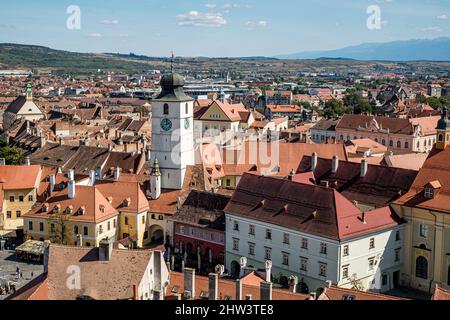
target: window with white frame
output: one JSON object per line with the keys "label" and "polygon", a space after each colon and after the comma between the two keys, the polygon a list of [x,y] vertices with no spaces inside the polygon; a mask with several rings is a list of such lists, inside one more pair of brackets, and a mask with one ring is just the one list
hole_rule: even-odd
{"label": "window with white frame", "polygon": [[327,265],[328,264],[319,262],[319,276],[324,277],[326,277],[327,271]]}
{"label": "window with white frame", "polygon": [[307,250],[308,248],[308,239],[304,238],[302,238],[301,244],[301,248]]}
{"label": "window with white frame", "polygon": [[321,243],[320,246],[320,253],[323,254],[327,254],[327,244],[325,243]]}
{"label": "window with white frame", "polygon": [[398,229],[396,232],[395,239],[396,241],[400,241],[401,239],[400,235],[400,231]]}
{"label": "window with white frame", "polygon": [[308,258],[302,257],[300,257],[300,270],[306,272],[308,268]]}
{"label": "window with white frame", "polygon": [[289,266],[289,253],[283,252],[282,255],[283,265],[288,266]]}
{"label": "window with white frame", "polygon": [[345,245],[343,248],[343,254],[344,256],[348,256],[349,254],[349,245]]}
{"label": "window with white frame", "polygon": [[370,238],[369,245],[369,249],[374,249],[375,247],[375,238]]}
{"label": "window with white frame", "polygon": [[290,242],[289,234],[285,233],[283,235],[283,243],[285,244],[289,244]]}
{"label": "window with white frame", "polygon": [[235,231],[239,231],[239,223],[236,221],[234,221],[234,225],[233,230]]}
{"label": "window with white frame", "polygon": [[424,191],[424,197],[428,199],[433,199],[434,197],[434,189],[430,188],[425,188]]}
{"label": "window with white frame", "polygon": [[343,266],[342,269],[342,278],[344,279],[348,279],[349,277],[349,265],[345,265],[347,266]]}
{"label": "window with white frame", "polygon": [[375,266],[375,258],[371,257],[373,258],[369,258],[368,260],[369,270],[373,270]]}
{"label": "window with white frame", "polygon": [[180,225],[179,228],[180,233],[183,234],[185,233],[185,230],[183,225]]}
{"label": "window with white frame", "polygon": [[272,249],[268,247],[265,247],[265,259],[267,260],[271,260],[271,251]]}
{"label": "window with white frame", "polygon": [[255,235],[255,226],[251,224],[249,226],[249,235]]}
{"label": "window with white frame", "polygon": [[250,256],[254,256],[255,254],[255,244],[253,243],[249,243],[249,254]]}
{"label": "window with white frame", "polygon": [[420,237],[427,238],[428,232],[428,226],[424,224],[420,224],[419,229]]}
{"label": "window with white frame", "polygon": [[233,250],[235,251],[239,251],[239,239],[235,238],[233,238]]}
{"label": "window with white frame", "polygon": [[271,240],[272,238],[272,230],[270,229],[266,229],[266,238],[267,240]]}

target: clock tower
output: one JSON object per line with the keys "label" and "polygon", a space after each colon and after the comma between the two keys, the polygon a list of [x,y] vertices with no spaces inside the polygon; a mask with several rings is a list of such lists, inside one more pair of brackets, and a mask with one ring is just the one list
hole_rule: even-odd
{"label": "clock tower", "polygon": [[160,95],[152,101],[152,135],[151,164],[159,163],[159,171],[161,175],[161,187],[164,189],[181,189],[183,184],[187,166],[195,164],[193,128],[193,116],[194,100],[183,92],[184,79],[181,75],[174,73],[172,67],[172,73],[163,76],[160,84],[162,88]]}

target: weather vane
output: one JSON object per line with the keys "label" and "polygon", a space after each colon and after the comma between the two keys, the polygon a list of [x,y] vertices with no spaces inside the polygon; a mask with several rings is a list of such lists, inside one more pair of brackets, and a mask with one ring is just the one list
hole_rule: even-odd
{"label": "weather vane", "polygon": [[174,53],[172,50],[171,65],[171,73],[174,73]]}

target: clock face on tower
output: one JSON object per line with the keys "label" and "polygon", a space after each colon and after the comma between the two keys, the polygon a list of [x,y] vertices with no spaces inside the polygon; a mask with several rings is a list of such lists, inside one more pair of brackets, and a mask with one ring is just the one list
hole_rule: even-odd
{"label": "clock face on tower", "polygon": [[172,128],[172,124],[171,120],[167,119],[162,119],[161,124],[161,128],[165,131],[170,131]]}
{"label": "clock face on tower", "polygon": [[187,131],[190,127],[190,121],[187,117],[185,120],[184,126]]}

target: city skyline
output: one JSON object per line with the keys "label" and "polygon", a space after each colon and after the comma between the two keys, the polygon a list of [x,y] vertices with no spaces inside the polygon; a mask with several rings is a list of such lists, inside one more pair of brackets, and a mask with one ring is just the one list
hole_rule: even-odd
{"label": "city skyline", "polygon": [[[41,45],[57,49],[81,52],[113,52],[142,54],[152,56],[168,56],[172,50],[179,56],[235,57],[240,56],[272,56],[297,52],[319,50],[331,50],[362,43],[385,42],[422,38],[427,39],[450,36],[449,20],[450,10],[449,1],[357,0],[342,2],[323,0],[317,1],[305,0],[301,1],[287,0],[282,4],[267,2],[261,3],[254,0],[242,1],[187,1],[176,0],[166,3],[160,0],[132,0],[125,3],[102,1],[46,1],[45,5],[26,0],[4,4],[0,17],[0,42],[6,42]],[[371,15],[370,6],[378,6],[380,10],[379,22],[381,28],[373,29],[368,27],[367,22]],[[79,18],[80,25],[73,28],[67,27]],[[74,18],[74,6],[80,10],[80,16]]]}

